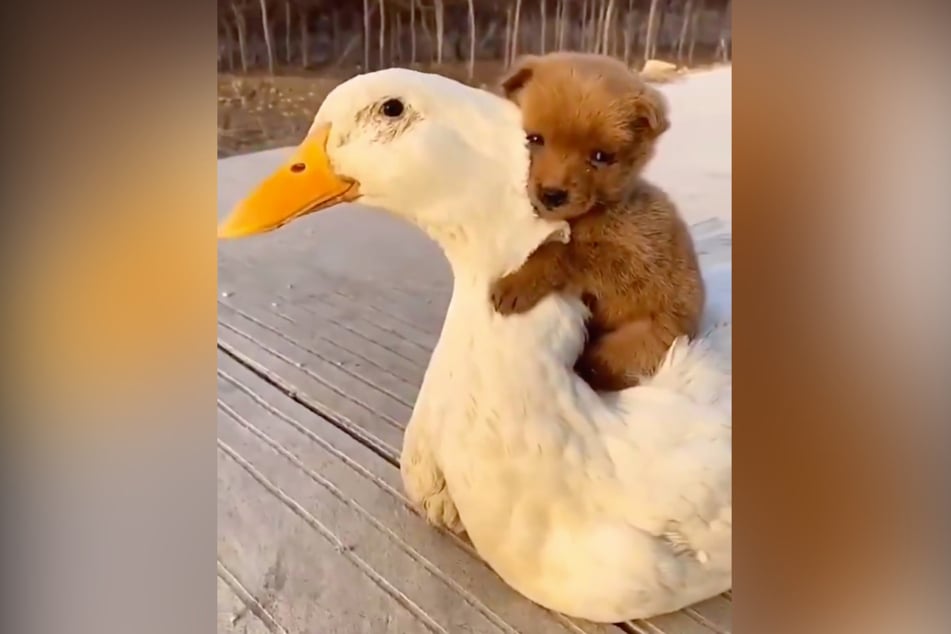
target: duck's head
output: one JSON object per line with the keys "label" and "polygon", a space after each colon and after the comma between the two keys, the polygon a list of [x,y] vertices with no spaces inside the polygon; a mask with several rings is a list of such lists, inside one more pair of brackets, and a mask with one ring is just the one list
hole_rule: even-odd
{"label": "duck's head", "polygon": [[455,266],[463,260],[494,276],[516,268],[545,239],[567,239],[567,225],[536,218],[525,190],[529,158],[518,108],[506,100],[440,76],[401,69],[389,69],[356,77],[336,87],[325,99],[305,140],[279,169],[264,180],[219,227],[219,238],[242,237],[274,230],[295,219],[349,201],[384,209],[419,226],[441,245]]}

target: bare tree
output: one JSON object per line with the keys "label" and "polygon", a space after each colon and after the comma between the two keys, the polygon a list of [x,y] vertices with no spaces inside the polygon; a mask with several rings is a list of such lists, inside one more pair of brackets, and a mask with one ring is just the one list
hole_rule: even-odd
{"label": "bare tree", "polygon": [[597,52],[600,48],[601,31],[600,26],[602,4],[603,0],[592,0],[591,9],[588,28],[590,33],[589,48],[591,52]]}
{"label": "bare tree", "polygon": [[604,48],[604,38],[602,37],[607,29],[604,27],[605,19],[607,16],[607,4],[606,0],[600,0],[598,7],[598,14],[594,24],[594,53],[602,53]]}
{"label": "bare tree", "polygon": [[565,41],[567,38],[569,21],[572,13],[572,5],[566,0],[562,0],[562,19],[561,40],[560,45],[563,50],[565,47]]}
{"label": "bare tree", "polygon": [[410,0],[410,31],[411,49],[410,60],[412,65],[416,65],[416,4],[417,0]]}
{"label": "bare tree", "polygon": [[308,7],[305,6],[300,9],[300,17],[299,22],[300,26],[301,52],[301,62],[302,68],[306,69],[309,64],[308,56],[309,54],[309,45],[308,22],[309,12]]}
{"label": "bare tree", "polygon": [[631,40],[631,35],[632,25],[636,23],[633,18],[635,17],[636,13],[632,11],[633,0],[627,0],[626,7],[617,9],[616,29],[616,33],[619,37],[616,44],[617,51],[617,55],[626,61],[628,60],[629,50],[628,46]]}
{"label": "bare tree", "polygon": [[668,14],[670,0],[664,0],[658,8],[658,13],[657,24],[655,30],[655,36],[653,42],[653,47],[651,53],[652,58],[658,58],[658,46],[662,37],[664,25]]}
{"label": "bare tree", "polygon": [[683,58],[688,29],[693,17],[693,0],[686,0],[685,3],[682,22],[677,45],[677,63],[679,66],[683,66],[684,59]]}
{"label": "bare tree", "polygon": [[221,19],[220,24],[224,32],[225,42],[225,57],[227,60],[227,67],[229,71],[234,72],[235,70],[234,50],[233,43],[232,30],[227,20],[228,19]]}
{"label": "bare tree", "polygon": [[545,55],[546,49],[546,30],[547,26],[546,5],[547,4],[546,0],[539,0],[540,8],[540,53]]}
{"label": "bare tree", "polygon": [[237,33],[239,49],[239,55],[243,73],[248,73],[248,60],[246,39],[246,20],[242,9],[240,9],[234,1],[231,5],[235,18],[235,24]]}
{"label": "bare tree", "polygon": [[333,58],[337,58],[339,50],[339,12],[335,9],[331,9],[331,55]]}
{"label": "bare tree", "polygon": [[506,68],[510,67],[512,62],[511,55],[512,48],[511,43],[513,10],[511,5],[508,5],[506,9],[506,20],[504,46],[504,64]]}
{"label": "bare tree", "polygon": [[395,62],[402,63],[403,59],[402,52],[402,43],[403,39],[402,34],[402,13],[398,10],[392,13],[393,18],[395,25],[393,35],[390,39],[390,55],[391,63]]}
{"label": "bare tree", "polygon": [[369,0],[363,0],[363,22],[364,32],[363,36],[364,50],[364,60],[363,71],[365,72],[369,70],[370,66],[370,20]]}
{"label": "bare tree", "polygon": [[616,56],[637,64],[663,54],[682,66],[697,63],[695,57],[729,59],[731,43],[729,20],[731,1],[674,0],[376,0],[327,3],[315,0],[219,0],[219,67],[222,72],[253,72],[259,69],[279,74],[286,67],[310,67],[317,58],[333,60],[334,65],[367,70],[398,64],[410,65],[459,63],[474,79],[476,58],[494,55],[508,66],[523,53],[547,53],[557,50],[581,50]]}
{"label": "bare tree", "polygon": [[581,4],[580,15],[578,20],[581,28],[578,31],[578,41],[577,48],[584,51],[585,37],[584,27],[587,9],[587,0],[582,0]]}
{"label": "bare tree", "polygon": [[513,63],[518,53],[519,24],[521,5],[522,0],[515,0],[514,14],[512,32],[512,46],[510,59]]}
{"label": "bare tree", "polygon": [[291,4],[290,0],[285,0],[285,63],[290,66],[291,60]]}
{"label": "bare tree", "polygon": [[729,26],[731,19],[731,8],[732,0],[727,0],[726,5],[720,17],[720,27],[718,49],[720,52],[721,61],[726,62],[730,60],[730,45],[727,40],[727,35],[729,31]]}
{"label": "bare tree", "polygon": [[445,27],[444,20],[444,0],[435,0],[436,41],[436,64],[442,64],[443,58],[443,51],[444,31]]}
{"label": "bare tree", "polygon": [[386,21],[385,5],[384,0],[378,0],[380,20],[378,46],[378,58],[380,68],[385,68],[384,49],[385,43]]}
{"label": "bare tree", "polygon": [[565,14],[566,4],[565,0],[557,0],[556,7],[556,50],[564,50],[564,41],[566,22],[566,16]]}
{"label": "bare tree", "polygon": [[275,73],[273,43],[272,43],[267,10],[267,4],[266,0],[260,0],[262,23],[267,53],[269,74],[273,75]]}
{"label": "bare tree", "polygon": [[[420,1],[419,7],[420,25],[422,29],[430,48],[430,52],[434,54],[435,48],[435,39],[430,29],[426,14],[423,10],[423,6]],[[431,57],[432,62],[436,57]]]}
{"label": "bare tree", "polygon": [[470,31],[469,32],[470,38],[468,72],[468,78],[470,82],[473,80],[474,74],[475,47],[476,39],[475,13],[474,10],[474,0],[468,0],[468,14]]}
{"label": "bare tree", "polygon": [[603,23],[603,30],[602,53],[607,54],[611,54],[610,45],[610,38],[611,28],[613,25],[613,16],[615,5],[615,0],[608,0],[607,6],[605,10],[605,15]]}
{"label": "bare tree", "polygon": [[688,53],[688,58],[687,62],[688,66],[692,66],[694,61],[694,55],[699,19],[701,14],[704,9],[704,0],[699,0],[697,8],[694,12],[690,28],[690,43]]}
{"label": "bare tree", "polygon": [[598,49],[598,0],[592,0],[588,4],[588,19],[584,26],[586,36],[588,40],[584,49],[590,53]]}
{"label": "bare tree", "polygon": [[657,16],[658,0],[651,0],[650,8],[648,13],[647,30],[645,43],[644,62],[645,64],[651,57],[656,35],[655,28],[655,24]]}
{"label": "bare tree", "polygon": [[633,9],[633,0],[628,0],[627,11],[624,18],[623,33],[623,58],[626,64],[630,64],[632,56],[632,50],[637,38],[638,12]]}

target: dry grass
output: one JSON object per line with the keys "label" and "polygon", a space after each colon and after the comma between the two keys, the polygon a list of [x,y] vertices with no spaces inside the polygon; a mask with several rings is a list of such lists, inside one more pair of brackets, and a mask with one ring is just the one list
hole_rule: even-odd
{"label": "dry grass", "polygon": [[220,75],[218,81],[218,156],[225,156],[292,144],[298,141],[309,126],[314,114],[329,91],[341,81],[336,78],[306,77],[244,77]]}

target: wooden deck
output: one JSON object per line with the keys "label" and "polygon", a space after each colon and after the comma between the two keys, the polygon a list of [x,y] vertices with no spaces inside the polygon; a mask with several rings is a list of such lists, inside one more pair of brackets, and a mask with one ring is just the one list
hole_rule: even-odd
{"label": "wooden deck", "polygon": [[[402,433],[439,331],[451,284],[448,267],[436,247],[411,228],[377,213],[354,208],[326,212],[266,236],[219,245],[218,379],[218,632],[329,634],[438,632],[707,634],[732,632],[730,593],[674,614],[612,627],[571,620],[538,607],[513,592],[460,540],[431,528],[411,510],[401,488],[398,465]],[[235,158],[220,163],[220,215],[243,192],[236,182],[253,183],[281,154],[275,152],[254,164]]]}

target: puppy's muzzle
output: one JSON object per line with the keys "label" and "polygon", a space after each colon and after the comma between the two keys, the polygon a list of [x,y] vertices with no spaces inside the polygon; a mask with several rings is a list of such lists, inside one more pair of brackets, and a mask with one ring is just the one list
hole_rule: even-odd
{"label": "puppy's muzzle", "polygon": [[538,199],[546,208],[550,210],[558,208],[568,202],[569,196],[568,192],[563,189],[541,187],[538,191]]}

